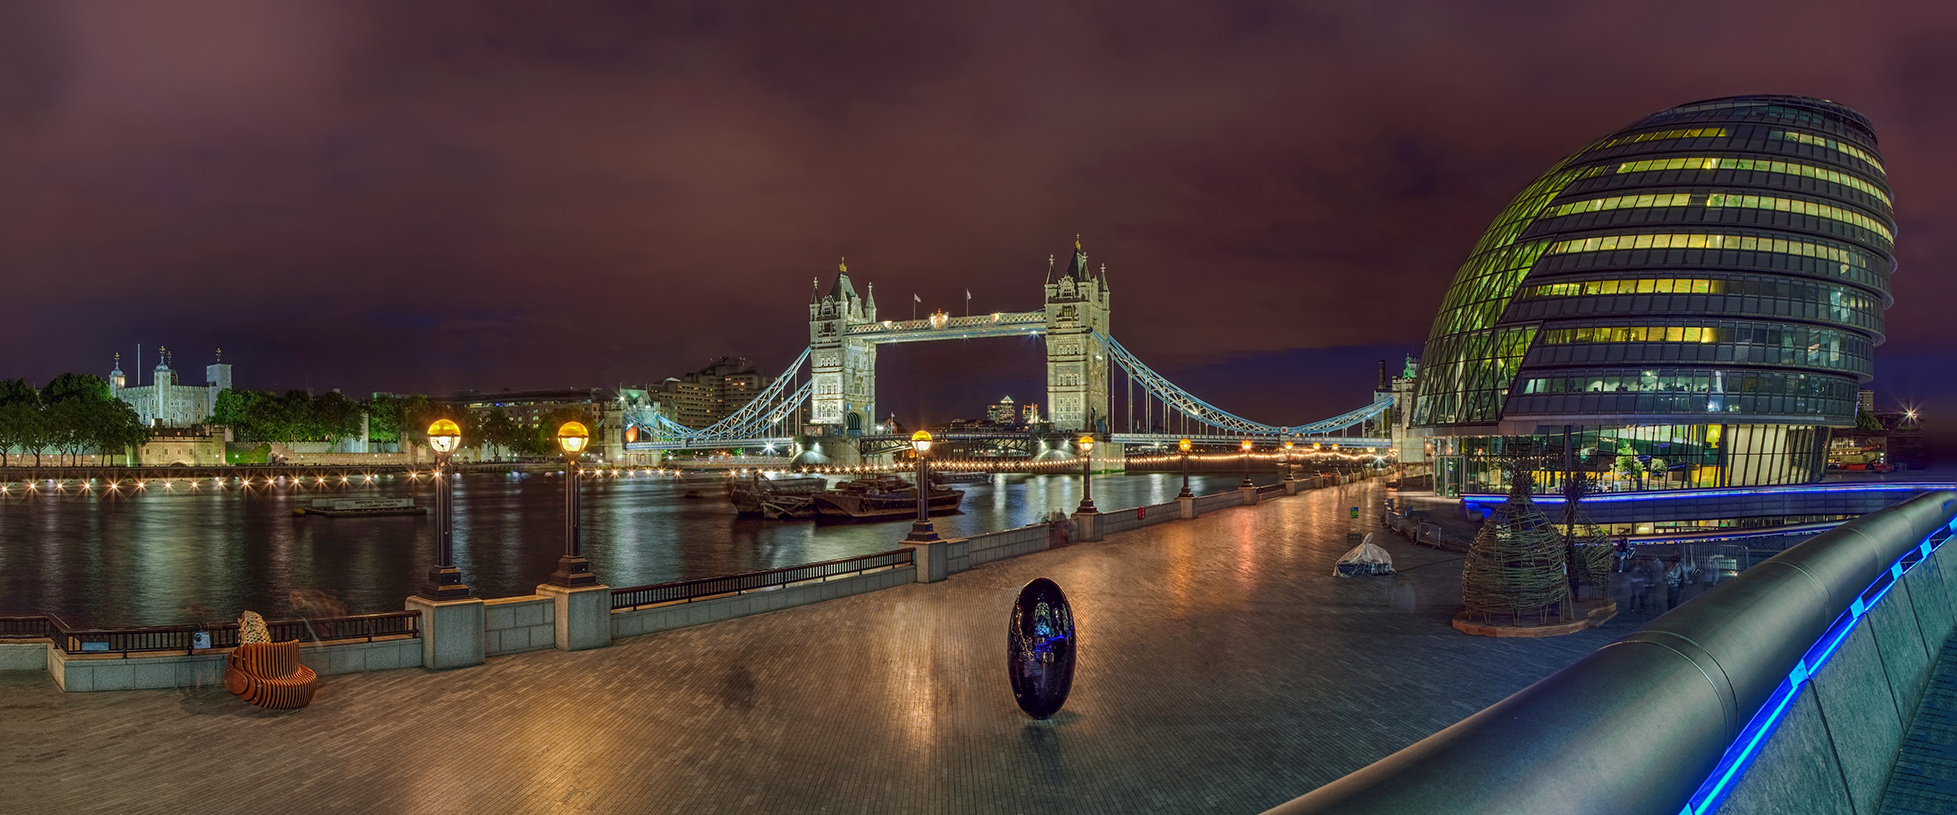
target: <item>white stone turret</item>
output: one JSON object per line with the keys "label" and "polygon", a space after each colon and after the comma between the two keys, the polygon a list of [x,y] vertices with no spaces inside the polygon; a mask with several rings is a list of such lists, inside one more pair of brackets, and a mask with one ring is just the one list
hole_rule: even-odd
{"label": "white stone turret", "polygon": [[811,419],[813,423],[840,427],[849,432],[860,433],[875,422],[875,346],[863,338],[850,338],[851,328],[877,322],[873,292],[868,300],[858,296],[848,276],[846,262],[841,262],[835,282],[828,293],[810,305]]}
{"label": "white stone turret", "polygon": [[1097,278],[1088,266],[1086,255],[1077,236],[1075,250],[1065,270],[1055,279],[1050,263],[1046,287],[1046,340],[1048,352],[1048,418],[1056,429],[1068,432],[1114,430],[1104,424],[1110,419],[1109,372],[1110,358],[1102,338],[1110,335],[1110,297],[1104,273]]}

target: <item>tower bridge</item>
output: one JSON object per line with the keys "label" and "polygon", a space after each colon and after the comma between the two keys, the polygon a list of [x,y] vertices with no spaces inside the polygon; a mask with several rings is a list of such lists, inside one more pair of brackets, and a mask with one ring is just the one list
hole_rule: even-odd
{"label": "tower bridge", "polygon": [[1048,423],[1037,430],[987,432],[987,439],[1029,439],[1050,434],[1060,441],[1086,431],[1104,436],[1113,455],[1125,444],[1172,445],[1184,437],[1200,444],[1236,444],[1244,438],[1273,443],[1283,440],[1366,448],[1389,448],[1391,392],[1376,391],[1370,403],[1334,417],[1289,425],[1266,424],[1243,418],[1208,403],[1149,368],[1113,338],[1107,268],[1092,269],[1078,239],[1066,265],[1057,268],[1050,257],[1041,310],[953,316],[940,311],[920,319],[880,319],[873,284],[859,293],[844,263],[826,293],[815,280],[808,306],[809,344],[768,388],[730,416],[706,428],[685,427],[647,404],[626,404],[629,450],[664,450],[777,447],[797,455],[823,449],[826,458],[849,446],[849,455],[873,455],[896,448],[900,439],[875,431],[877,347],[882,344],[1020,336],[1042,336],[1046,349]]}

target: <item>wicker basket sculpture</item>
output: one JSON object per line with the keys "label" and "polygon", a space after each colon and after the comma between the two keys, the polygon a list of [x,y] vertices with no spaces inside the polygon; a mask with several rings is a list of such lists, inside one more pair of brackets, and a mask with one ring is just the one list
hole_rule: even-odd
{"label": "wicker basket sculpture", "polygon": [[1596,597],[1608,596],[1609,579],[1616,554],[1607,535],[1590,517],[1582,505],[1582,499],[1595,491],[1595,484],[1590,473],[1579,471],[1565,473],[1563,487],[1564,507],[1559,526],[1564,537],[1567,566],[1573,595],[1580,594],[1580,586],[1591,586]]}
{"label": "wicker basket sculpture", "polygon": [[1500,616],[1518,620],[1525,616],[1563,616],[1569,609],[1570,596],[1564,538],[1530,499],[1530,473],[1524,466],[1511,467],[1512,488],[1507,502],[1497,506],[1470,544],[1463,571],[1463,595],[1467,611],[1488,621]]}

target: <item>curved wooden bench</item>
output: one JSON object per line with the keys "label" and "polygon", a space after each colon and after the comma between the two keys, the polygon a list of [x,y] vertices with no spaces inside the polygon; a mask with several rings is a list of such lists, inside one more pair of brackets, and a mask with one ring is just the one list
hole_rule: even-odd
{"label": "curved wooden bench", "polygon": [[225,685],[228,690],[251,704],[274,709],[297,709],[308,705],[317,689],[316,672],[298,662],[299,641],[292,640],[278,643],[248,643],[237,646],[229,656],[225,677]]}

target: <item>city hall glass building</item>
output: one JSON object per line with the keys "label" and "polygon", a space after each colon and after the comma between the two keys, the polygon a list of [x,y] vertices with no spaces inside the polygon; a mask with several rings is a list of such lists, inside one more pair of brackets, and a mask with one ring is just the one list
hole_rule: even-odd
{"label": "city hall glass building", "polygon": [[1692,103],[1657,113],[1594,142],[1553,166],[1501,212],[1454,277],[1426,343],[1409,419],[1432,434],[1437,490],[1499,492],[1508,487],[1496,459],[1505,451],[1527,451],[1542,461],[1538,489],[1553,489],[1564,449],[1578,465],[1600,474],[1604,489],[1675,489],[1801,483],[1819,480],[1830,429],[1854,424],[1858,385],[1872,378],[1872,348],[1882,341],[1896,231],[1890,194],[1871,124],[1855,111],[1825,100],[1780,96],[1745,96]]}

